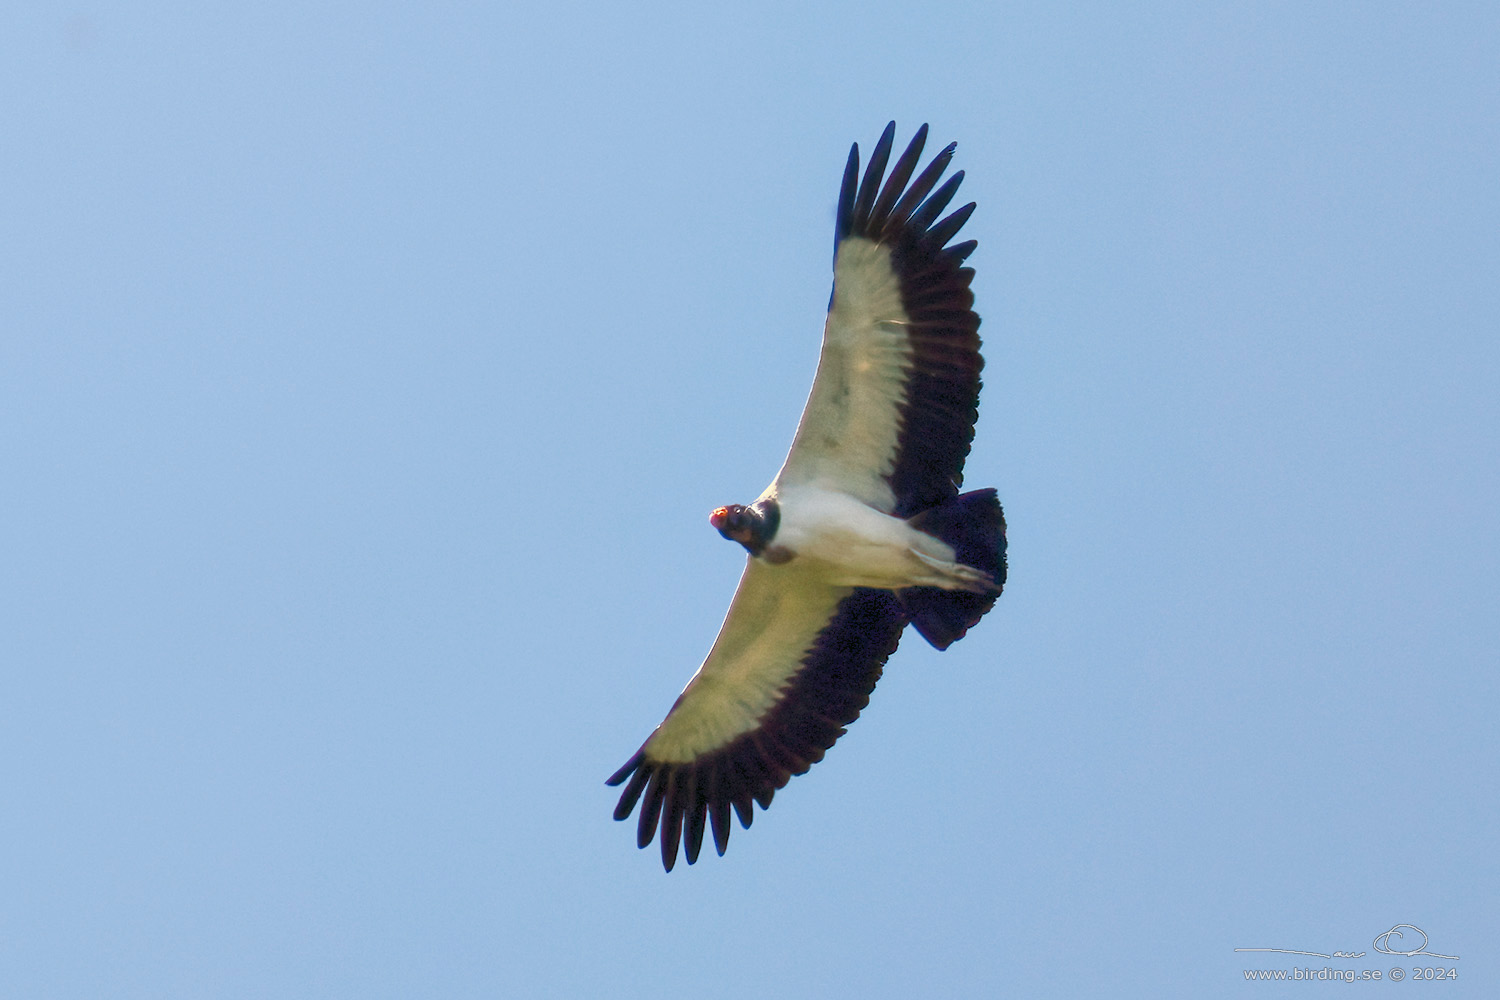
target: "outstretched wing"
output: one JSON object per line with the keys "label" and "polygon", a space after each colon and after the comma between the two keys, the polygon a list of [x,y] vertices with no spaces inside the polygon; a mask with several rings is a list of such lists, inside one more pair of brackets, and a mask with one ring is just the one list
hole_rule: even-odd
{"label": "outstretched wing", "polygon": [[912,181],[928,132],[924,123],[881,186],[894,138],[894,121],[880,137],[860,182],[858,144],[851,149],[842,185],[837,217],[833,289],[817,374],[789,454],[775,483],[820,483],[855,496],[882,511],[907,518],[956,494],[974,434],[982,363],[977,316],[972,310],[972,269],[961,265],[977,244],[973,241],[947,246],[975,209],[973,202],[935,222],[958,190],[962,170],[936,188],[957,146],[950,144]]}
{"label": "outstretched wing", "polygon": [[752,823],[754,802],[767,809],[775,791],[819,760],[867,704],[870,695],[908,620],[892,593],[864,588],[835,587],[789,567],[773,568],[751,558],[714,646],[663,722],[630,760],[606,782],[612,786],[627,781],[614,814],[617,821],[629,817],[639,801],[638,846],[645,847],[659,833],[664,868],[672,870],[681,840],[689,864],[696,862],[708,820],[719,855],[725,853],[730,831],[729,811],[732,805],[744,828]]}

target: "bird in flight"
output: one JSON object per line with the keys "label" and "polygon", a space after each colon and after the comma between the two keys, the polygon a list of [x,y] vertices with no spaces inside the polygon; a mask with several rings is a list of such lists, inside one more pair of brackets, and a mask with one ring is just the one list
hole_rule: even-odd
{"label": "bird in flight", "polygon": [[747,565],[717,639],[662,723],[606,784],[624,785],[613,817],[624,821],[639,804],[638,847],[659,837],[663,867],[671,872],[681,844],[689,865],[697,861],[707,824],[721,856],[728,845],[731,807],[748,830],[756,803],[768,809],[775,792],[816,763],[860,714],[908,623],[940,651],[965,635],[994,604],[1006,579],[1005,521],[995,489],[959,492],[977,417],[982,361],[967,258],[977,246],[974,240],[948,245],[976,208],[972,202],[938,220],[960,186],[962,170],[938,186],[957,145],[949,144],[914,178],[929,129],[924,123],[885,177],[895,132],[892,121],[877,142],[861,179],[858,144],[851,147],[836,214],[834,282],[817,373],[789,454],[771,485],[752,504],[722,506],[711,513],[710,525],[748,551]]}

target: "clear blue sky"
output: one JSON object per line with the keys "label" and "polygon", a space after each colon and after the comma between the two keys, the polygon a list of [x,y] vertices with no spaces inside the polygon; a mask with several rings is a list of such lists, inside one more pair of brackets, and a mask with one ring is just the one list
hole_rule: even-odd
{"label": "clear blue sky", "polygon": [[[1304,995],[1311,986],[1245,985],[1244,968],[1455,966],[1445,997],[1497,996],[1500,928],[1500,530],[1500,9],[1492,3],[803,5],[18,3],[0,15],[0,989],[12,998],[1102,996]],[[941,656],[909,634],[863,718],[719,857],[664,875],[655,851],[638,852],[603,781],[645,738],[709,648],[743,559],[706,524],[712,506],[754,498],[781,463],[812,375],[828,292],[834,201],[849,142],[870,146],[888,119],[960,144],[988,366],[969,484],[998,486],[1011,522],[1011,585],[983,626]],[[1378,955],[1371,941],[1398,922],[1420,926],[1453,962]],[[1369,953],[1352,961],[1237,954],[1237,946]]]}

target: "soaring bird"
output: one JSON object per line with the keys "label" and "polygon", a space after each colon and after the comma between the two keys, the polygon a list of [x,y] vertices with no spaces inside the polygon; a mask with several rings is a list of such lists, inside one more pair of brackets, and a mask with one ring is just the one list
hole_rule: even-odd
{"label": "soaring bird", "polygon": [[754,803],[768,809],[775,792],[816,763],[859,715],[908,623],[940,651],[959,639],[993,606],[1006,578],[1005,522],[995,489],[960,493],[963,469],[974,436],[982,362],[968,259],[976,241],[948,245],[976,208],[972,202],[938,220],[961,184],[962,170],[938,186],[957,146],[950,143],[912,180],[927,138],[925,123],[885,177],[895,132],[893,121],[881,136],[860,179],[858,144],[853,145],[845,168],[836,215],[833,287],[817,372],[788,456],[774,481],[752,504],[719,506],[710,516],[711,526],[748,550],[747,564],[716,642],[663,721],[606,784],[624,785],[613,817],[623,821],[641,804],[636,843],[643,848],[659,835],[663,866],[671,872],[681,843],[689,865],[697,861],[707,822],[720,856],[729,842],[731,806],[745,829],[752,824]]}

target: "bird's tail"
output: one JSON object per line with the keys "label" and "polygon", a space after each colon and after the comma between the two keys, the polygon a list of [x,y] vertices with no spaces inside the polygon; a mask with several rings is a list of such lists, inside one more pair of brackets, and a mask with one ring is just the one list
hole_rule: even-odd
{"label": "bird's tail", "polygon": [[986,573],[994,582],[993,591],[981,593],[932,587],[913,587],[898,591],[897,595],[917,631],[938,650],[944,649],[959,639],[991,609],[1006,580],[1006,527],[1003,513],[995,489],[983,489],[959,495],[909,519],[910,525],[940,539],[954,548],[957,561]]}

